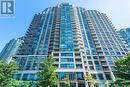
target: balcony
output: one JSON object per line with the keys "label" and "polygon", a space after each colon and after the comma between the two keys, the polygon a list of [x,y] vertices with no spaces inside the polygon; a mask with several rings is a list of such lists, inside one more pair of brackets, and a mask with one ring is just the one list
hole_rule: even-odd
{"label": "balcony", "polygon": [[109,71],[109,68],[106,66],[105,68],[104,66],[102,67],[104,71]]}
{"label": "balcony", "polygon": [[78,63],[82,62],[80,57],[79,59],[75,59],[75,62]]}
{"label": "balcony", "polygon": [[101,61],[101,65],[106,66],[107,66],[107,65],[106,61]]}

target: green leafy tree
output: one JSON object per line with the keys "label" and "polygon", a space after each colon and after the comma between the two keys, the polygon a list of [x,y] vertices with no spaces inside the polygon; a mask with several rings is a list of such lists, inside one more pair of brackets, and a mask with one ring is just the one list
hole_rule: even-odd
{"label": "green leafy tree", "polygon": [[96,83],[96,81],[90,73],[87,73],[86,75],[86,79],[88,82],[89,87],[93,87]]}
{"label": "green leafy tree", "polygon": [[56,74],[55,69],[53,65],[55,60],[54,59],[52,56],[48,56],[43,64],[41,64],[42,68],[40,72],[38,72],[39,78],[39,80],[37,82],[37,86],[39,87],[43,87],[54,86],[58,84],[57,72]]}
{"label": "green leafy tree", "polygon": [[12,75],[18,68],[18,67],[15,62],[11,62],[10,64],[5,63],[4,61],[0,61],[0,87],[7,87],[12,81]]}
{"label": "green leafy tree", "polygon": [[60,81],[67,85],[70,85],[70,81],[69,78],[65,77],[67,78],[64,78]]}
{"label": "green leafy tree", "polygon": [[31,82],[29,81],[16,80],[12,80],[10,84],[9,83],[7,87],[32,87]]}
{"label": "green leafy tree", "polygon": [[70,79],[67,77],[63,78],[60,82],[59,80],[59,83],[64,83],[65,87],[69,87],[70,85]]}
{"label": "green leafy tree", "polygon": [[130,87],[130,55],[126,56],[126,57],[115,60],[115,70],[116,82],[115,83],[119,85],[129,85]]}

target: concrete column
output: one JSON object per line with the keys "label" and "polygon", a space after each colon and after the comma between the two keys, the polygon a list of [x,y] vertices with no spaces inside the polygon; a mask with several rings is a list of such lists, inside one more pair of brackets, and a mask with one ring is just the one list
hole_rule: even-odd
{"label": "concrete column", "polygon": [[60,87],[60,84],[58,84],[57,87]]}
{"label": "concrete column", "polygon": [[78,82],[76,82],[76,87],[78,87]]}

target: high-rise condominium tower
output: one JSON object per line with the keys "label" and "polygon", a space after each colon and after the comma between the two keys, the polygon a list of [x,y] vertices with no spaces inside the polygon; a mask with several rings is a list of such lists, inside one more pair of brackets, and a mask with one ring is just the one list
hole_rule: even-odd
{"label": "high-rise condominium tower", "polygon": [[20,38],[18,38],[10,40],[9,43],[7,43],[3,49],[0,54],[0,60],[5,61],[3,62],[9,63],[12,59],[12,57],[16,54],[18,50],[20,45],[21,45],[22,41],[22,37]]}
{"label": "high-rise condominium tower", "polygon": [[121,30],[117,31],[123,40],[124,41],[125,41],[128,46],[128,47],[130,51],[130,28],[125,28],[123,29],[119,29]]}
{"label": "high-rise condominium tower", "polygon": [[[113,60],[124,56],[127,54],[127,50],[124,44],[121,40],[116,32],[114,27],[111,22],[106,15],[95,10],[86,10],[83,8],[79,7],[75,7],[67,3],[63,3],[55,7],[51,7],[47,8],[42,12],[35,15],[26,34],[25,34],[22,45],[19,50],[17,55],[14,56],[17,62],[21,67],[19,71],[14,75],[14,78],[22,80],[37,80],[37,77],[38,78],[36,74],[40,68],[40,63],[44,62],[45,59],[47,55],[51,55],[55,58],[55,62],[54,65],[56,69],[56,72],[58,72],[58,79],[60,80],[67,76],[71,81],[71,86],[74,87],[85,87],[86,83],[85,82],[86,78],[85,77],[87,73],[90,73],[96,79],[99,86],[103,86],[106,81],[110,82],[115,79],[113,72],[114,66]],[[61,87],[64,85],[62,83],[58,85]]]}

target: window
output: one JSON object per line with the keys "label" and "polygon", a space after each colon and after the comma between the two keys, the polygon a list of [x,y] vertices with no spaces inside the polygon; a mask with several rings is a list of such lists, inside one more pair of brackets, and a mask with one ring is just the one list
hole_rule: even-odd
{"label": "window", "polygon": [[108,61],[110,65],[111,64],[115,64],[111,61]]}
{"label": "window", "polygon": [[113,67],[112,65],[111,68],[114,72],[115,68],[114,65]]}
{"label": "window", "polygon": [[96,79],[97,79],[97,74],[92,74],[93,78]]}
{"label": "window", "polygon": [[87,56],[88,59],[91,59],[91,56]]}
{"label": "window", "polygon": [[55,53],[52,55],[56,56],[59,56],[59,53]]}
{"label": "window", "polygon": [[93,65],[92,61],[88,61],[89,65]]}
{"label": "window", "polygon": [[80,53],[75,53],[75,56],[80,56]]}
{"label": "window", "polygon": [[109,53],[107,52],[105,52],[105,55],[109,55]]}
{"label": "window", "polygon": [[61,62],[74,62],[74,59],[72,58],[61,58]]}
{"label": "window", "polygon": [[97,56],[93,56],[94,59],[98,59]]}
{"label": "window", "polygon": [[55,62],[59,62],[59,59],[55,59]]}
{"label": "window", "polygon": [[98,61],[94,61],[95,65],[99,65],[99,62]]}
{"label": "window", "polygon": [[70,83],[70,87],[76,87],[76,83]]}
{"label": "window", "polygon": [[96,70],[101,70],[102,69],[101,66],[96,66]]}
{"label": "window", "polygon": [[120,52],[116,52],[118,56],[119,54],[120,56]]}
{"label": "window", "polygon": [[[78,83],[78,87],[86,87],[84,83]],[[75,87],[76,87],[76,86],[75,85]]]}
{"label": "window", "polygon": [[110,73],[106,73],[105,76],[106,74],[106,79],[109,80],[111,80],[111,76]]}
{"label": "window", "polygon": [[66,77],[66,73],[64,72],[59,72],[58,75],[58,79],[61,80]]}
{"label": "window", "polygon": [[110,56],[106,56],[107,60],[111,60],[111,57]]}
{"label": "window", "polygon": [[38,66],[33,65],[31,69],[33,70],[37,70],[38,68]]}
{"label": "window", "polygon": [[92,50],[92,54],[95,55],[96,54],[95,50]]}
{"label": "window", "polygon": [[30,74],[29,76],[29,80],[36,80],[37,78],[36,74]]}
{"label": "window", "polygon": [[14,74],[13,77],[14,79],[19,80],[20,80],[21,76],[21,74]]}
{"label": "window", "polygon": [[63,83],[59,83],[61,84],[58,86],[63,87],[67,87],[67,84]]}
{"label": "window", "polygon": [[103,74],[98,74],[99,81],[100,80],[104,80]]}
{"label": "window", "polygon": [[58,79],[61,80],[67,77],[71,80],[76,80],[76,73],[74,72],[59,72],[58,75]]}
{"label": "window", "polygon": [[77,72],[77,80],[83,80],[84,78],[83,73],[81,72]]}
{"label": "window", "polygon": [[81,59],[75,59],[76,62],[81,62]]}
{"label": "window", "polygon": [[28,75],[30,74],[24,74],[22,78],[22,80],[28,80]]}
{"label": "window", "polygon": [[73,56],[73,53],[61,53],[61,56]]}
{"label": "window", "polygon": [[61,68],[74,68],[74,64],[61,64]]}
{"label": "window", "polygon": [[58,64],[56,64],[54,66],[56,70],[58,68]]}
{"label": "window", "polygon": [[93,66],[89,66],[90,70],[94,70],[94,67]]}
{"label": "window", "polygon": [[31,66],[32,62],[30,61],[28,61],[27,64],[28,67]]}
{"label": "window", "polygon": [[113,56],[113,59],[116,60],[118,58],[115,56]]}
{"label": "window", "polygon": [[115,53],[113,52],[109,52],[112,54],[110,55],[115,55]]}
{"label": "window", "polygon": [[76,64],[76,68],[78,69],[82,69],[82,64]]}

